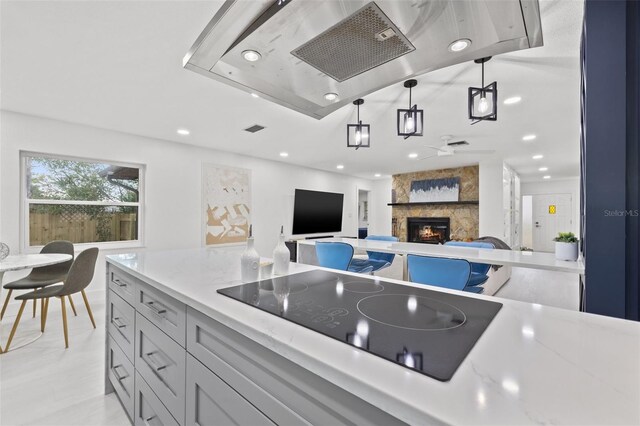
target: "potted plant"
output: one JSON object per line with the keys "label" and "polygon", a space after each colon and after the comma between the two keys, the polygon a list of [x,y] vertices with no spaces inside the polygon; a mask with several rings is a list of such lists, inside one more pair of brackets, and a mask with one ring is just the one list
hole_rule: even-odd
{"label": "potted plant", "polygon": [[578,258],[578,240],[575,235],[571,232],[560,232],[556,238],[554,238],[555,244],[555,256],[557,260],[576,261]]}

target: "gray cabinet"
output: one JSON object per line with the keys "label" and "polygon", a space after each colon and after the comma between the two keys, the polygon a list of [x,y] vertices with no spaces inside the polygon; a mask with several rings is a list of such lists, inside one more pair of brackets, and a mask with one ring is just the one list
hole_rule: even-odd
{"label": "gray cabinet", "polygon": [[191,355],[187,355],[187,376],[186,425],[251,425],[256,426],[273,424],[268,418],[216,375],[205,367]]}
{"label": "gray cabinet", "polygon": [[136,331],[135,344],[136,348],[135,365],[136,369],[150,386],[179,424],[184,424],[185,402],[185,359],[186,353],[184,349],[139,313],[136,318]]}
{"label": "gray cabinet", "polygon": [[163,293],[143,282],[139,282],[136,286],[136,301],[135,306],[136,310],[173,339],[184,348],[185,345],[186,308],[184,304]]}
{"label": "gray cabinet", "polygon": [[176,421],[141,376],[140,374],[136,374],[135,383],[135,409],[134,424],[137,426],[179,426]]}
{"label": "gray cabinet", "polygon": [[135,373],[133,365],[126,357],[120,348],[112,338],[108,338],[107,349],[107,365],[108,377],[111,382],[129,417],[132,418],[134,410],[134,379]]}
{"label": "gray cabinet", "polygon": [[136,279],[124,272],[116,268],[110,267],[107,271],[107,279],[108,287],[131,305],[133,305],[135,300],[135,283]]}
{"label": "gray cabinet", "polygon": [[107,306],[107,322],[108,334],[114,339],[131,362],[134,360],[134,346],[135,324],[135,309],[123,299],[111,290],[109,290]]}
{"label": "gray cabinet", "polygon": [[402,424],[398,419],[329,382],[198,311],[188,307],[187,314],[187,351],[268,417],[276,424],[325,424],[329,425],[356,424],[368,424],[391,425]]}
{"label": "gray cabinet", "polygon": [[115,391],[135,426],[184,425],[216,425],[237,424],[245,425],[365,424],[393,425],[402,423],[385,412],[259,344],[206,315],[185,305],[148,283],[138,279],[110,263],[107,268],[107,285],[106,393]]}

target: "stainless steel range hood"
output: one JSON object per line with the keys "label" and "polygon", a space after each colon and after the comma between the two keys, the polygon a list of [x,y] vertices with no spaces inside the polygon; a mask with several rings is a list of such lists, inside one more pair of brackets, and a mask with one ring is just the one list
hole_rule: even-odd
{"label": "stainless steel range hood", "polygon": [[[185,68],[257,95],[315,118],[320,119],[354,100],[395,83],[441,68],[479,58],[543,45],[538,0],[374,0],[226,0],[184,58],[183,64]],[[462,52],[451,52],[448,48],[452,42],[461,39],[471,40],[471,45]],[[261,58],[254,62],[245,60],[242,53],[247,51],[259,52]],[[338,98],[332,101],[325,99],[327,93],[338,93]]]}

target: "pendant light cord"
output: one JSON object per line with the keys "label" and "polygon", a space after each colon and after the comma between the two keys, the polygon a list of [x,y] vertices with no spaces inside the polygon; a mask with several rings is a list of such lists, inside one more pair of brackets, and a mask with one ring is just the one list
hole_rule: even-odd
{"label": "pendant light cord", "polygon": [[411,109],[412,104],[411,100],[412,102],[412,87],[409,87],[410,92],[409,101],[409,109]]}

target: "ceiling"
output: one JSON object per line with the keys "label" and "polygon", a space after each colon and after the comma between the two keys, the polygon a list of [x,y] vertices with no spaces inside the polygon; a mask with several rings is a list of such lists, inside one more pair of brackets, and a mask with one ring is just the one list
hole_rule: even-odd
{"label": "ceiling", "polygon": [[[498,121],[470,125],[467,115],[467,87],[480,85],[480,66],[472,63],[460,64],[420,76],[412,98],[425,112],[425,136],[403,139],[395,135],[395,109],[408,107],[408,94],[400,83],[366,96],[360,118],[371,125],[371,148],[356,151],[346,147],[346,122],[355,122],[355,108],[348,105],[319,121],[181,68],[183,57],[223,1],[1,1],[1,108],[8,110],[200,146],[373,179],[376,173],[386,176],[397,173],[468,165],[487,160],[504,160],[518,172],[524,181],[537,181],[547,174],[558,180],[579,175],[579,54],[583,1],[547,0],[540,1],[544,42],[543,47],[496,56],[486,66],[486,81],[498,80]],[[467,154],[421,160],[407,158],[413,151],[421,157],[435,153],[424,145],[441,145],[440,136],[446,134],[470,142],[468,149],[495,149],[492,155]],[[254,135],[241,130],[256,123],[267,127]],[[502,105],[503,99],[519,95],[523,101],[513,105]],[[177,128],[190,129],[190,136],[177,135]],[[534,133],[537,139],[525,143],[521,138]],[[544,154],[543,160],[532,160],[534,154]],[[281,151],[289,152],[287,159],[279,156]],[[543,173],[537,170],[541,165],[549,168]],[[336,171],[336,164],[344,164],[344,169]]]}

